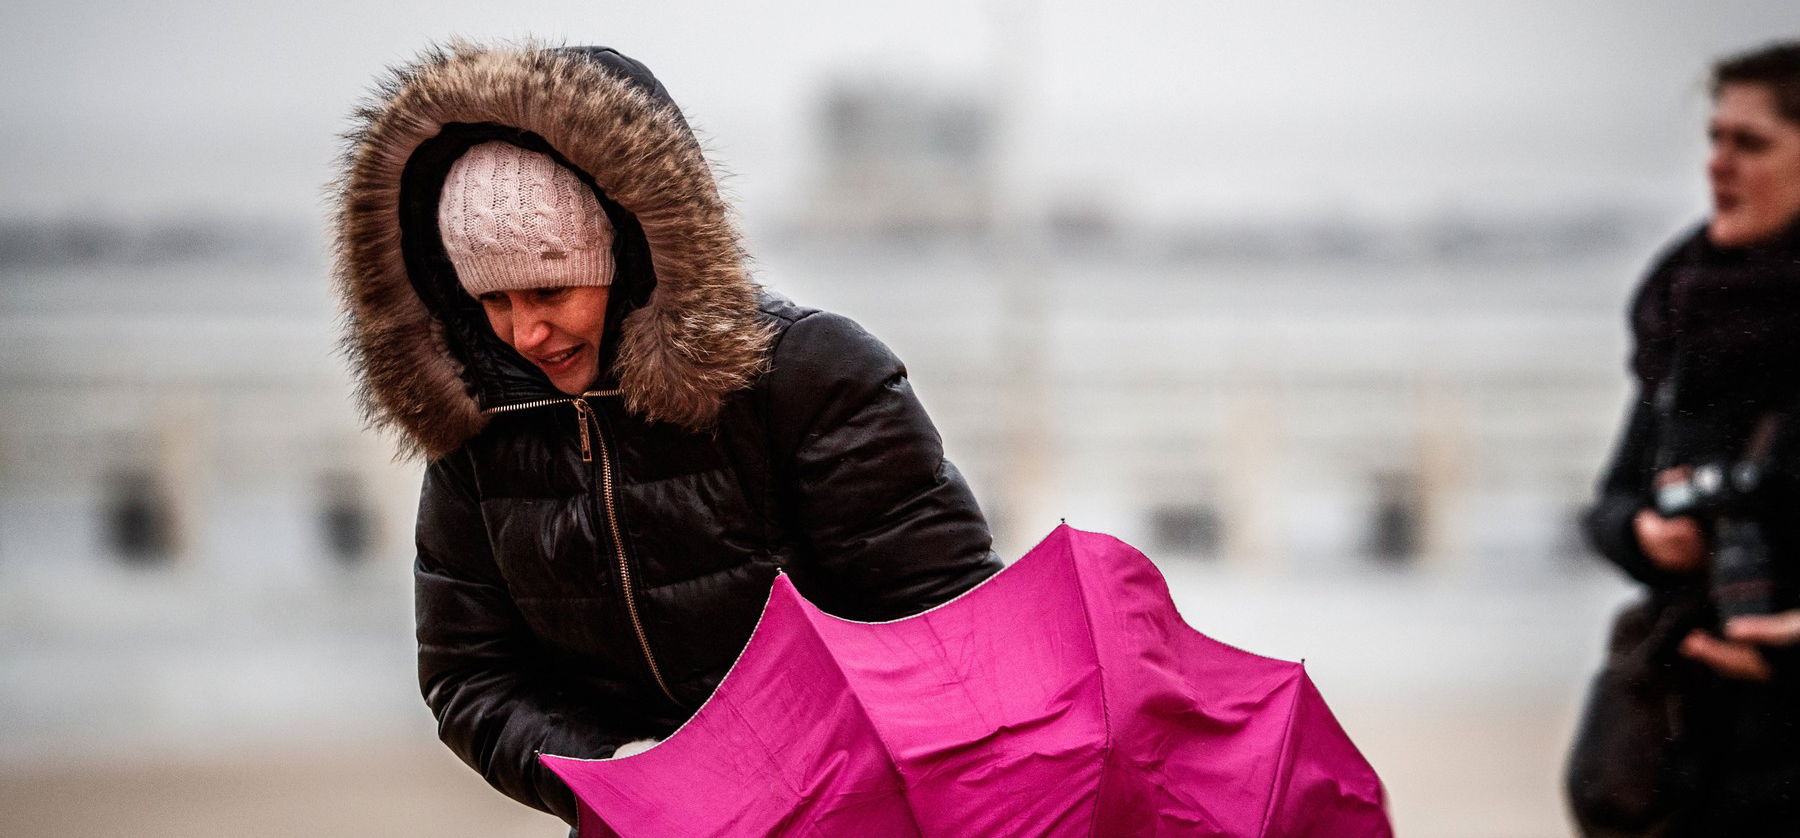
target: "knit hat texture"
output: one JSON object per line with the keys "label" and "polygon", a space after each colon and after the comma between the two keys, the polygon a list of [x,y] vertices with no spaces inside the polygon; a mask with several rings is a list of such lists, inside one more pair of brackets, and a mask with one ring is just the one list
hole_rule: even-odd
{"label": "knit hat texture", "polygon": [[610,285],[613,276],[612,227],[591,189],[577,175],[547,156],[499,140],[476,145],[455,161],[444,183],[438,214],[439,233],[461,284],[472,297],[499,290]]}

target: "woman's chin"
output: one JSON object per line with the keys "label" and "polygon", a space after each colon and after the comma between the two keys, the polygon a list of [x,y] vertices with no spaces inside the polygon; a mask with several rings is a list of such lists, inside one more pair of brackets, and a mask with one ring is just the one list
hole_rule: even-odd
{"label": "woman's chin", "polygon": [[593,382],[593,376],[583,378],[568,377],[562,380],[552,379],[552,385],[565,395],[578,396],[589,390]]}

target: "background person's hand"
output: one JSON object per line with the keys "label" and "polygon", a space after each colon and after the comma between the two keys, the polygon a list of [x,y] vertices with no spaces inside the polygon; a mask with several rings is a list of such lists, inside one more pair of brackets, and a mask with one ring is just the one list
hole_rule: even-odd
{"label": "background person's hand", "polygon": [[1721,639],[1708,632],[1698,629],[1689,633],[1683,640],[1680,647],[1681,654],[1705,665],[1724,677],[1746,681],[1768,681],[1772,675],[1772,670],[1766,659],[1756,647],[1747,643]]}
{"label": "background person's hand", "polygon": [[[1689,517],[1664,518],[1654,509],[1646,508],[1638,512],[1633,519],[1634,534],[1641,548],[1654,565],[1665,571],[1680,573],[1694,572],[1704,566],[1706,555],[1705,537],[1697,521]],[[1660,489],[1671,484],[1691,479],[1694,470],[1688,466],[1679,466],[1660,471],[1653,480],[1654,488]]]}
{"label": "background person's hand", "polygon": [[1733,641],[1764,646],[1789,646],[1800,642],[1800,608],[1767,615],[1751,615],[1735,617],[1728,620],[1725,626],[1725,636]]}
{"label": "background person's hand", "polygon": [[1664,518],[1651,508],[1638,511],[1633,520],[1634,533],[1641,548],[1654,565],[1665,571],[1684,573],[1698,570],[1705,564],[1706,548],[1704,536],[1697,522],[1690,517]]}

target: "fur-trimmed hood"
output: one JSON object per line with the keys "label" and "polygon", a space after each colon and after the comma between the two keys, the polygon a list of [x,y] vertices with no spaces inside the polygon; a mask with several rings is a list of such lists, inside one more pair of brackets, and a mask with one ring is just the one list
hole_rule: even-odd
{"label": "fur-trimmed hood", "polygon": [[500,138],[549,154],[590,181],[614,225],[617,271],[601,353],[604,381],[621,389],[627,409],[646,418],[700,430],[713,424],[726,395],[749,385],[767,364],[771,335],[757,314],[757,294],[727,208],[697,141],[666,92],[642,64],[604,48],[493,47],[456,43],[427,51],[413,63],[394,69],[356,114],[337,187],[335,280],[346,318],[345,347],[355,369],[365,413],[373,424],[400,430],[410,451],[434,458],[454,449],[486,426],[483,410],[556,394],[542,374],[492,335],[477,302],[461,291],[438,237],[434,214],[444,177],[455,158],[474,144]]}

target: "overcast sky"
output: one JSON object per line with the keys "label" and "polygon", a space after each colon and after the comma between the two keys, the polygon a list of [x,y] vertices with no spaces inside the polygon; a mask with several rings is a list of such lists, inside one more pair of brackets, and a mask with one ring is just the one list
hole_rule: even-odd
{"label": "overcast sky", "polygon": [[1440,0],[1242,2],[823,2],[369,2],[118,2],[14,0],[0,42],[3,87],[0,174],[7,216],[162,213],[229,208],[299,217],[318,216],[344,116],[378,72],[434,39],[537,37],[615,46],[652,66],[709,139],[748,215],[779,212],[798,197],[813,146],[812,116],[825,81],[835,75],[876,75],[1006,94],[1016,121],[1007,141],[1015,187],[1030,199],[1080,193],[1145,213],[1262,212],[1317,207],[1371,212],[1568,202],[1699,208],[1703,67],[1712,56],[1779,36],[1800,37],[1800,4],[1789,0],[1678,2],[1655,0],[1448,2]]}

